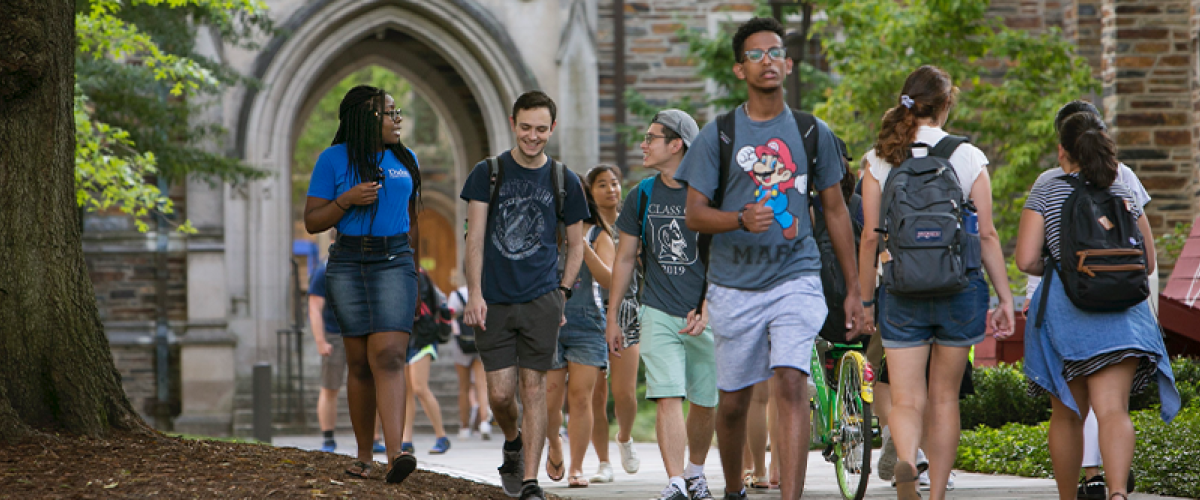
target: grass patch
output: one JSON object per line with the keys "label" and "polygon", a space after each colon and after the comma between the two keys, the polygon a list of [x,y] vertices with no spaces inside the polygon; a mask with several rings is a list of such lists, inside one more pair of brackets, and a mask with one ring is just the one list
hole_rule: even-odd
{"label": "grass patch", "polygon": [[[1137,442],[1133,462],[1138,491],[1173,496],[1200,498],[1200,468],[1195,467],[1200,461],[1200,406],[1193,404],[1180,412],[1171,424],[1162,423],[1156,408],[1134,412],[1131,416],[1137,433]],[[1047,443],[1048,421],[1032,426],[1012,423],[998,429],[983,427],[963,432],[958,452],[957,467],[974,472],[1011,474],[1024,476],[1052,478],[1053,474]]]}

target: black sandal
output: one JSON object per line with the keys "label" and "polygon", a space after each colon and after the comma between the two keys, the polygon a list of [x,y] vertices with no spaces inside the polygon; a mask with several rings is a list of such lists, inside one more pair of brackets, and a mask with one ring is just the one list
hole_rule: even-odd
{"label": "black sandal", "polygon": [[370,479],[374,470],[375,466],[373,463],[358,461],[354,461],[351,466],[343,471],[348,475],[360,479]]}
{"label": "black sandal", "polygon": [[396,456],[393,460],[385,478],[387,483],[396,484],[403,482],[417,467],[417,460],[413,454],[403,453]]}

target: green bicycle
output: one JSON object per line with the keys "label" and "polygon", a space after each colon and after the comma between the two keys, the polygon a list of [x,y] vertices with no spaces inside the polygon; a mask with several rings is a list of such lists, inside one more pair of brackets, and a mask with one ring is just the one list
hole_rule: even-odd
{"label": "green bicycle", "polygon": [[[861,352],[865,347],[861,342],[843,344],[830,342],[819,338],[815,342],[811,365],[812,382],[816,388],[816,395],[811,397],[812,417],[812,442],[824,445],[823,457],[835,466],[840,491],[846,500],[861,500],[865,494],[871,471],[872,412],[874,374]],[[836,380],[826,380],[827,372]]]}

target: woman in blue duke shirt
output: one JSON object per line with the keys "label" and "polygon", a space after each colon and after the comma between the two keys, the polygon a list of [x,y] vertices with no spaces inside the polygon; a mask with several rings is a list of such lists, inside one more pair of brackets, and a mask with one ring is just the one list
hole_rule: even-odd
{"label": "woman in blue duke shirt", "polygon": [[331,303],[343,335],[349,373],[347,393],[351,419],[358,446],[357,459],[345,473],[363,478],[372,476],[372,440],[376,411],[380,414],[390,466],[385,477],[389,483],[401,483],[416,467],[416,457],[400,451],[405,417],[406,382],[404,372],[406,350],[412,329],[417,293],[416,273],[409,241],[410,219],[420,196],[420,176],[415,155],[400,143],[400,110],[395,108],[394,98],[380,89],[363,85],[349,90],[339,106],[339,127],[330,147],[322,152],[313,170],[304,215],[306,230],[315,234],[336,226],[338,237],[330,249],[327,267],[327,300]]}

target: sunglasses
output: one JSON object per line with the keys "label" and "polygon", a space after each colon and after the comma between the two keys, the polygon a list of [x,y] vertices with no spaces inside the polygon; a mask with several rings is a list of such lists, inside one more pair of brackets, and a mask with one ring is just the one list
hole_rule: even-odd
{"label": "sunglasses", "polygon": [[752,62],[761,62],[767,55],[774,61],[782,61],[786,56],[786,52],[784,48],[776,46],[765,50],[761,49],[751,49],[744,52],[746,59]]}

